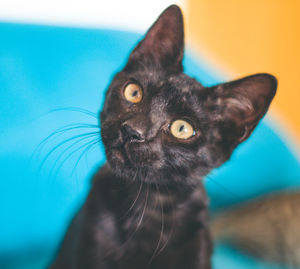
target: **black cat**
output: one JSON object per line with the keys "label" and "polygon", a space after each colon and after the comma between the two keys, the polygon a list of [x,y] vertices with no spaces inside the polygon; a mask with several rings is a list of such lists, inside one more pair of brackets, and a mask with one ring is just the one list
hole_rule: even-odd
{"label": "black cat", "polygon": [[72,222],[57,256],[50,268],[142,269],[147,268],[164,269],[171,268],[206,269],[211,268],[210,261],[212,245],[208,228],[207,197],[201,180],[210,171],[228,160],[235,147],[247,138],[266,112],[275,93],[277,85],[276,78],[267,74],[258,74],[212,87],[204,87],[200,83],[184,74],[182,64],[184,46],[183,21],[180,9],[173,5],[166,9],[150,29],[144,38],[132,52],[124,69],[115,76],[107,92],[105,105],[101,114],[101,133],[108,162],[94,177],[92,187],[87,200]]}

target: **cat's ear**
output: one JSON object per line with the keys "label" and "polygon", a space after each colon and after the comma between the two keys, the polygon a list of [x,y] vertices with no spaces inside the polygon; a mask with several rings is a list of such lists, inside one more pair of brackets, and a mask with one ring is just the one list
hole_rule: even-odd
{"label": "cat's ear", "polygon": [[247,139],[258,123],[267,111],[270,104],[276,92],[277,85],[277,81],[274,76],[267,74],[258,74],[250,76],[244,78],[219,85],[213,88],[213,93],[215,96],[215,106],[217,107],[218,113],[217,117],[221,126],[224,138],[234,146]]}
{"label": "cat's ear", "polygon": [[179,7],[175,5],[172,5],[165,10],[147,32],[144,38],[132,52],[129,58],[128,65],[135,64],[140,61],[145,63],[158,65],[170,71],[179,72],[177,71],[182,71],[182,64],[184,45],[184,40],[183,19],[181,11]]}

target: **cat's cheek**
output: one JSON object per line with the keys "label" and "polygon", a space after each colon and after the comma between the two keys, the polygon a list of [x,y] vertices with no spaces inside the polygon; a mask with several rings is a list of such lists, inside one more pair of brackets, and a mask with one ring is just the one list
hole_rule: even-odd
{"label": "cat's cheek", "polygon": [[114,121],[107,124],[107,120],[106,122],[102,123],[101,131],[101,135],[102,141],[107,151],[114,148],[115,147],[117,147],[122,144],[122,138],[119,129],[120,123]]}
{"label": "cat's cheek", "polygon": [[123,153],[119,150],[117,149],[113,149],[106,155],[108,156],[108,160],[113,167],[119,166],[123,166],[125,163],[125,157]]}
{"label": "cat's cheek", "polygon": [[112,153],[114,157],[113,158],[119,162],[123,162],[122,163],[124,162],[124,157],[122,153],[120,151],[116,150],[112,150]]}

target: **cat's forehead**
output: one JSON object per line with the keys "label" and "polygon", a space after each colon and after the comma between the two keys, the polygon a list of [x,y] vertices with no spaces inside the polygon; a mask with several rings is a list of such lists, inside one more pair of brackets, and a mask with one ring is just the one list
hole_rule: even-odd
{"label": "cat's forehead", "polygon": [[183,73],[178,74],[174,74],[162,76],[156,76],[155,73],[149,73],[142,81],[143,86],[148,100],[151,104],[151,110],[154,114],[158,114],[163,115],[164,113],[171,114],[182,114],[183,116],[187,116],[193,114],[199,114],[196,112],[202,111],[201,106],[202,101],[201,101],[203,93],[205,89],[199,82]]}
{"label": "cat's forehead", "polygon": [[174,95],[175,94],[179,95],[186,94],[191,94],[195,91],[200,92],[204,87],[196,80],[190,77],[183,73],[171,74],[167,74],[164,72],[157,70],[141,70],[129,75],[146,89],[152,89],[155,93],[159,94],[169,93]]}
{"label": "cat's forehead", "polygon": [[[179,74],[179,75],[175,74],[168,77],[160,82],[159,82],[161,86],[158,89],[157,96],[165,99],[167,103],[167,107],[176,109],[183,108],[191,108],[195,106],[199,107],[201,98],[204,88],[199,82],[191,78],[183,73]],[[152,97],[155,98],[155,96]]]}
{"label": "cat's forehead", "polygon": [[167,83],[171,84],[175,88],[178,90],[178,94],[192,94],[196,91],[198,91],[198,94],[204,88],[201,83],[194,79],[190,77],[183,73],[182,73],[178,75],[172,75],[167,78]]}
{"label": "cat's forehead", "polygon": [[152,68],[147,67],[146,69],[141,68],[133,71],[135,72],[122,72],[125,77],[123,77],[124,83],[126,84],[128,80],[138,83],[143,89],[145,96],[145,104],[148,104],[142,109],[148,109],[151,113],[163,115],[164,114],[180,114],[185,115],[203,113],[201,97],[206,91],[204,86],[195,79],[194,79],[183,73],[175,73],[171,74]]}

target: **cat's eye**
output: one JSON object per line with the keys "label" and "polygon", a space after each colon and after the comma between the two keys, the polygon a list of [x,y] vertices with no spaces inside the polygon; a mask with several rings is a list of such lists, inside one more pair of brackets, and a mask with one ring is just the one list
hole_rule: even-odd
{"label": "cat's eye", "polygon": [[186,121],[182,120],[175,120],[171,125],[170,130],[173,136],[180,139],[188,139],[195,135],[195,132],[191,124]]}
{"label": "cat's eye", "polygon": [[127,84],[124,90],[124,96],[126,100],[132,103],[138,103],[142,100],[143,94],[143,92],[141,88],[138,84],[132,83],[128,83],[130,84]]}

